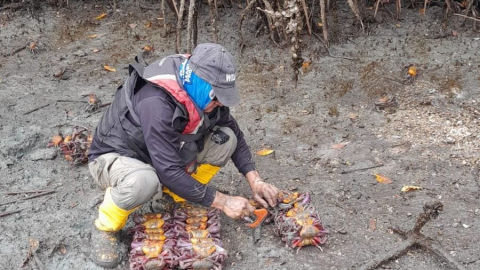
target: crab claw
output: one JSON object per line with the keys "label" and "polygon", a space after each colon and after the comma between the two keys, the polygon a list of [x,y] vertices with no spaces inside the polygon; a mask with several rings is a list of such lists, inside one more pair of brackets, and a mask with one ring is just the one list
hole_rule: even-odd
{"label": "crab claw", "polygon": [[247,223],[246,225],[251,228],[255,228],[259,226],[265,219],[267,217],[268,213],[267,209],[261,208],[263,209],[258,209],[254,210],[255,220],[251,223]]}

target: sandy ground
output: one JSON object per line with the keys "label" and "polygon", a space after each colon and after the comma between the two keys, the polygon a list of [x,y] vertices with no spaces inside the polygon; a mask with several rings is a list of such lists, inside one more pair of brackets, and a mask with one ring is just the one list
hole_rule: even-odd
{"label": "sandy ground", "polygon": [[[304,36],[304,57],[312,63],[301,72],[297,89],[292,83],[288,48],[274,46],[263,32],[254,38],[256,18],[249,16],[243,29],[248,45],[240,54],[238,44],[238,8],[220,9],[220,42],[234,54],[239,67],[237,79],[244,101],[232,111],[240,123],[253,152],[268,147],[275,153],[266,157],[255,156],[258,169],[263,177],[283,189],[297,189],[311,192],[314,204],[330,234],[323,251],[309,247],[296,252],[287,248],[273,233],[271,226],[265,226],[262,238],[256,245],[252,244],[252,232],[238,221],[223,219],[223,240],[229,253],[225,269],[353,269],[398,245],[402,240],[390,231],[389,227],[411,228],[424,203],[439,200],[445,205],[443,214],[424,228],[424,234],[437,240],[453,258],[469,269],[480,269],[480,191],[479,187],[480,127],[480,35],[468,24],[462,27],[458,18],[450,18],[447,23],[442,23],[443,9],[432,6],[424,18],[415,10],[403,9],[401,22],[394,22],[385,10],[380,10],[385,22],[369,24],[367,33],[362,33],[358,25],[352,25],[354,18],[342,2],[338,11],[343,34],[338,36],[342,42],[331,45],[329,55],[315,37]],[[125,79],[128,64],[145,45],[154,45],[155,51],[151,60],[174,52],[174,34],[164,39],[158,13],[141,9],[130,3],[120,1],[117,12],[112,13],[104,2],[92,3],[71,3],[63,9],[41,6],[33,18],[25,11],[0,13],[0,178],[1,203],[22,198],[23,195],[4,195],[8,191],[45,189],[56,190],[53,194],[0,206],[0,212],[25,209],[18,213],[0,218],[0,269],[46,269],[100,269],[88,259],[91,226],[104,193],[94,185],[86,166],[73,167],[53,149],[45,148],[51,136],[59,132],[69,133],[76,124],[94,129],[103,112],[87,113],[82,102],[62,102],[57,100],[85,101],[81,94],[95,92],[103,102],[112,101],[115,88]],[[417,248],[384,266],[391,269],[448,269],[443,261],[428,252]],[[230,163],[212,183],[219,189],[230,194],[249,196],[248,185]],[[208,30],[208,9],[202,8],[200,15],[199,42],[212,41],[213,35]],[[419,76],[413,84],[402,84],[402,69],[411,64],[418,66]],[[385,94],[396,98],[399,107],[378,110],[374,103]],[[36,41],[40,50],[33,53],[26,49],[10,56],[11,51]],[[34,257],[29,260],[29,238],[40,242]],[[390,177],[392,184],[380,184],[375,180],[374,172]],[[422,190],[406,193],[400,191],[404,185],[422,186]],[[53,76],[57,70],[67,69],[62,80]],[[103,71],[104,64],[116,67],[116,73]],[[110,16],[100,21],[94,19],[104,11]],[[383,164],[373,169],[351,172],[347,171]],[[332,149],[339,142],[347,145],[341,149]],[[117,269],[129,269],[127,261]],[[45,105],[49,105],[31,113],[25,113]],[[150,203],[140,210],[149,211]],[[144,27],[150,21],[153,27]]]}

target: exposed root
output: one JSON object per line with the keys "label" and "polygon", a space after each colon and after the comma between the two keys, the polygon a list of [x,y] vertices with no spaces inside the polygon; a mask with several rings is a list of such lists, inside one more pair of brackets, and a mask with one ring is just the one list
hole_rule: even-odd
{"label": "exposed root", "polygon": [[210,16],[212,25],[212,29],[214,36],[214,42],[217,43],[218,43],[217,23],[218,14],[217,13],[217,5],[215,0],[208,0],[208,2],[210,9]]}
{"label": "exposed root", "polygon": [[166,21],[165,4],[165,0],[162,0],[161,3],[161,9],[163,21],[164,33],[164,37],[168,36],[167,35],[167,28]]}
{"label": "exposed root", "polygon": [[192,52],[192,46],[196,46],[196,44],[192,44],[197,42],[192,42],[193,32],[192,26],[193,27],[195,27],[195,24],[193,22],[194,19],[196,19],[195,12],[195,1],[191,0],[190,0],[189,7],[188,17],[187,30],[187,50],[188,52]]}
{"label": "exposed root", "polygon": [[247,12],[251,10],[256,1],[257,0],[251,0],[247,5],[245,9],[241,12],[240,18],[239,27],[238,31],[240,36],[240,40],[239,47],[240,45],[240,50],[241,52],[244,46],[245,46],[243,37],[242,32],[242,27],[243,21],[245,18]]}
{"label": "exposed root", "polygon": [[176,53],[180,53],[181,45],[181,31],[182,27],[183,15],[185,7],[185,0],[181,0],[180,3],[180,7],[178,15],[176,31]]}
{"label": "exposed root", "polygon": [[308,14],[308,10],[307,6],[305,2],[305,0],[300,0],[304,13],[305,18],[307,26],[308,31],[311,36],[312,34],[312,30],[310,24],[310,20]]}
{"label": "exposed root", "polygon": [[351,9],[357,18],[360,22],[362,29],[363,32],[365,32],[365,31],[362,18],[360,12],[359,8],[357,4],[357,1],[354,2],[354,0],[347,0],[348,3]]}
{"label": "exposed root", "polygon": [[372,270],[400,256],[413,246],[419,246],[431,252],[447,263],[453,269],[464,270],[465,268],[459,263],[454,260],[438,243],[431,239],[424,236],[420,231],[426,223],[438,217],[440,211],[443,211],[443,204],[439,201],[431,203],[426,203],[423,208],[424,213],[419,214],[413,229],[406,232],[395,228],[391,228],[393,232],[398,234],[406,240],[397,247],[384,254],[378,256],[359,268],[361,270]]}
{"label": "exposed root", "polygon": [[322,29],[325,46],[329,47],[328,46],[328,29],[326,15],[326,11],[328,7],[328,5],[326,6],[325,0],[320,0],[320,13],[322,25]]}

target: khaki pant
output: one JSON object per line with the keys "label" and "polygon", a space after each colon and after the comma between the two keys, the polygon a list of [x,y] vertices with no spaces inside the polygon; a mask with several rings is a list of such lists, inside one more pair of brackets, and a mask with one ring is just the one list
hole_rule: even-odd
{"label": "khaki pant", "polygon": [[[162,186],[154,168],[150,165],[133,158],[122,156],[116,153],[108,153],[98,157],[93,161],[89,163],[89,170],[95,182],[103,189],[111,186],[111,196],[114,203],[119,207],[125,210],[130,210],[145,203],[155,196],[155,200],[161,198],[162,194]],[[235,150],[237,145],[237,139],[233,131],[225,126],[219,128],[230,137],[228,141],[221,145],[215,144],[211,139],[211,133],[206,137],[203,151],[197,154],[197,164],[210,164],[215,166],[222,167],[228,162]]]}

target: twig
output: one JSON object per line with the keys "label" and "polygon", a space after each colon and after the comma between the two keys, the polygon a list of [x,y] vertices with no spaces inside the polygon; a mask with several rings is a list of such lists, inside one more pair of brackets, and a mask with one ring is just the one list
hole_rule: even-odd
{"label": "twig", "polygon": [[22,114],[24,115],[27,115],[34,112],[39,110],[50,105],[51,104],[47,104],[42,106],[41,106],[26,112],[27,113]]}
{"label": "twig", "polygon": [[54,101],[57,102],[64,102],[79,103],[88,103],[87,101],[83,101],[71,100],[58,99]]}
{"label": "twig", "polygon": [[110,102],[102,104],[98,107],[100,108],[108,106],[112,103]]}
{"label": "twig", "polygon": [[340,56],[332,55],[329,48],[328,47],[325,42],[318,34],[314,33],[312,33],[314,37],[315,37],[319,40],[320,40],[324,47],[327,51],[328,55],[329,56],[333,58],[345,59],[346,60],[355,61],[359,59],[355,58],[352,58]]}
{"label": "twig", "polygon": [[12,214],[20,212],[26,209],[28,209],[28,207],[24,208],[18,209],[17,210],[9,211],[1,213],[0,212],[0,217],[4,217]]}
{"label": "twig", "polygon": [[353,172],[368,170],[370,169],[384,166],[384,164],[379,164],[377,165],[376,165],[368,167],[354,169],[350,170],[342,171],[341,174],[345,174]]}
{"label": "twig", "polygon": [[20,47],[12,51],[9,55],[12,56],[19,52],[24,50],[25,48],[26,50],[26,46],[21,46],[23,47]]}
{"label": "twig", "polygon": [[478,21],[480,22],[480,19],[479,19],[472,17],[467,16],[462,14],[455,13],[452,15],[461,16],[459,17],[464,17],[464,18],[473,20]]}
{"label": "twig", "polygon": [[8,204],[17,202],[25,200],[27,200],[38,197],[50,194],[56,191],[52,190],[49,190],[51,191],[47,191],[34,195],[23,198],[21,198],[9,201],[2,203],[0,203],[0,207],[1,206]]}
{"label": "twig", "polygon": [[461,264],[457,262],[437,243],[433,240],[423,235],[420,231],[423,227],[427,223],[438,216],[440,211],[443,211],[443,204],[439,201],[431,203],[426,203],[423,207],[424,212],[418,215],[414,228],[406,232],[399,229],[391,228],[393,232],[398,234],[406,240],[401,245],[386,253],[378,256],[368,262],[359,268],[361,270],[372,270],[403,254],[412,246],[417,245],[428,250],[449,264],[452,269],[464,270],[465,269]]}
{"label": "twig", "polygon": [[9,9],[13,9],[11,10],[14,11],[18,9],[23,7],[26,2],[21,2],[19,3],[15,3],[1,7],[0,6],[0,11],[1,11]]}
{"label": "twig", "polygon": [[4,192],[5,195],[16,195],[20,194],[37,193],[50,191],[54,191],[52,190],[33,190],[29,191],[18,191]]}

